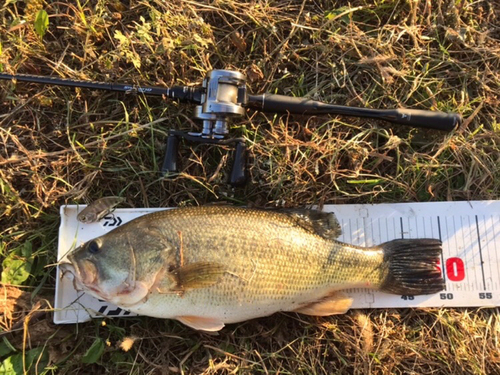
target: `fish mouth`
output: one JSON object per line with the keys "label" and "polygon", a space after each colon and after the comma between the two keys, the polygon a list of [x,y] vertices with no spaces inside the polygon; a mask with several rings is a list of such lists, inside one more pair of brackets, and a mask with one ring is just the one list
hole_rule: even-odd
{"label": "fish mouth", "polygon": [[98,276],[97,268],[93,262],[84,258],[79,264],[75,262],[75,266],[79,269],[80,278],[83,284],[87,286],[95,285],[97,282],[97,274]]}
{"label": "fish mouth", "polygon": [[62,273],[61,277],[65,277],[68,274],[75,276],[76,275],[76,271],[74,266],[72,263],[68,262],[63,262],[59,264],[59,268]]}
{"label": "fish mouth", "polygon": [[83,291],[88,290],[100,295],[101,293],[98,287],[98,271],[95,263],[90,260],[86,259],[78,261],[74,259],[73,260],[70,254],[68,258],[70,262],[60,264],[60,268],[62,271],[64,276],[68,273],[73,274],[73,283],[75,290],[79,291]]}

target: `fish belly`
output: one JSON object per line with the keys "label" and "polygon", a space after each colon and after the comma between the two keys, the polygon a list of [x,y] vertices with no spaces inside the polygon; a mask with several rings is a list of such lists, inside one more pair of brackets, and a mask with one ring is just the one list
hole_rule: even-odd
{"label": "fish belly", "polygon": [[271,298],[250,302],[242,300],[229,300],[225,303],[215,302],[217,298],[209,293],[198,291],[190,292],[190,296],[178,297],[168,297],[156,294],[150,296],[146,302],[127,308],[131,312],[141,315],[145,315],[160,318],[172,319],[187,315],[210,318],[214,318],[226,324],[235,323],[260,317],[268,316],[280,311],[293,311],[304,305],[313,302],[330,293],[333,289],[329,287],[315,290],[301,295],[297,295],[283,300],[278,300]]}

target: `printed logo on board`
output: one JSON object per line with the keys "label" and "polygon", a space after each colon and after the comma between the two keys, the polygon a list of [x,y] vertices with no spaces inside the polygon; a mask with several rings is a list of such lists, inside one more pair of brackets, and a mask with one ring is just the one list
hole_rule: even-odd
{"label": "printed logo on board", "polygon": [[112,215],[110,216],[106,216],[104,217],[105,221],[103,224],[104,227],[109,227],[120,226],[122,223],[122,219],[118,216]]}

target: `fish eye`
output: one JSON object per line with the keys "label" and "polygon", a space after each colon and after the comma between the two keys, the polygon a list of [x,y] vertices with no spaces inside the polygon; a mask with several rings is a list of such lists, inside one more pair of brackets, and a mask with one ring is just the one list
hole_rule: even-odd
{"label": "fish eye", "polygon": [[94,254],[98,253],[100,249],[99,244],[95,241],[91,241],[88,245],[88,251],[93,254]]}

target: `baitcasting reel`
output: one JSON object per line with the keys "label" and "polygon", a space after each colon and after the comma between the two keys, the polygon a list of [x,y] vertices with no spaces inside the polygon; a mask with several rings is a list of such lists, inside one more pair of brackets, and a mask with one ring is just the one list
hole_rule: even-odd
{"label": "baitcasting reel", "polygon": [[170,130],[166,143],[165,155],[161,171],[166,176],[177,171],[177,153],[179,140],[183,139],[190,142],[229,146],[234,146],[233,165],[229,183],[234,186],[242,186],[246,180],[246,147],[243,139],[224,139],[229,132],[229,121],[236,117],[243,116],[247,108],[272,113],[284,113],[308,115],[332,114],[379,119],[393,123],[446,131],[451,131],[461,124],[462,118],[459,114],[413,109],[388,109],[382,110],[335,105],[300,97],[292,97],[268,93],[256,95],[249,95],[246,84],[246,77],[240,72],[228,70],[211,70],[205,77],[201,86],[196,87],[186,86],[176,86],[168,88],[64,79],[40,76],[0,74],[0,79],[23,81],[48,84],[123,92],[130,93],[161,96],[197,104],[194,111],[194,118],[202,122],[202,131],[197,133]]}
{"label": "baitcasting reel", "polygon": [[233,156],[233,164],[229,180],[230,184],[234,186],[244,185],[246,180],[245,166],[246,162],[246,146],[244,140],[239,138],[233,139],[224,139],[229,132],[228,123],[232,118],[243,116],[245,112],[244,105],[248,102],[245,76],[239,72],[226,70],[214,70],[209,72],[203,81],[200,102],[194,109],[194,119],[202,121],[203,128],[200,133],[191,132],[187,133],[171,130],[167,139],[164,159],[161,171],[165,175],[177,171],[177,152],[179,140],[184,139],[191,142],[220,145],[232,145],[235,149]]}

